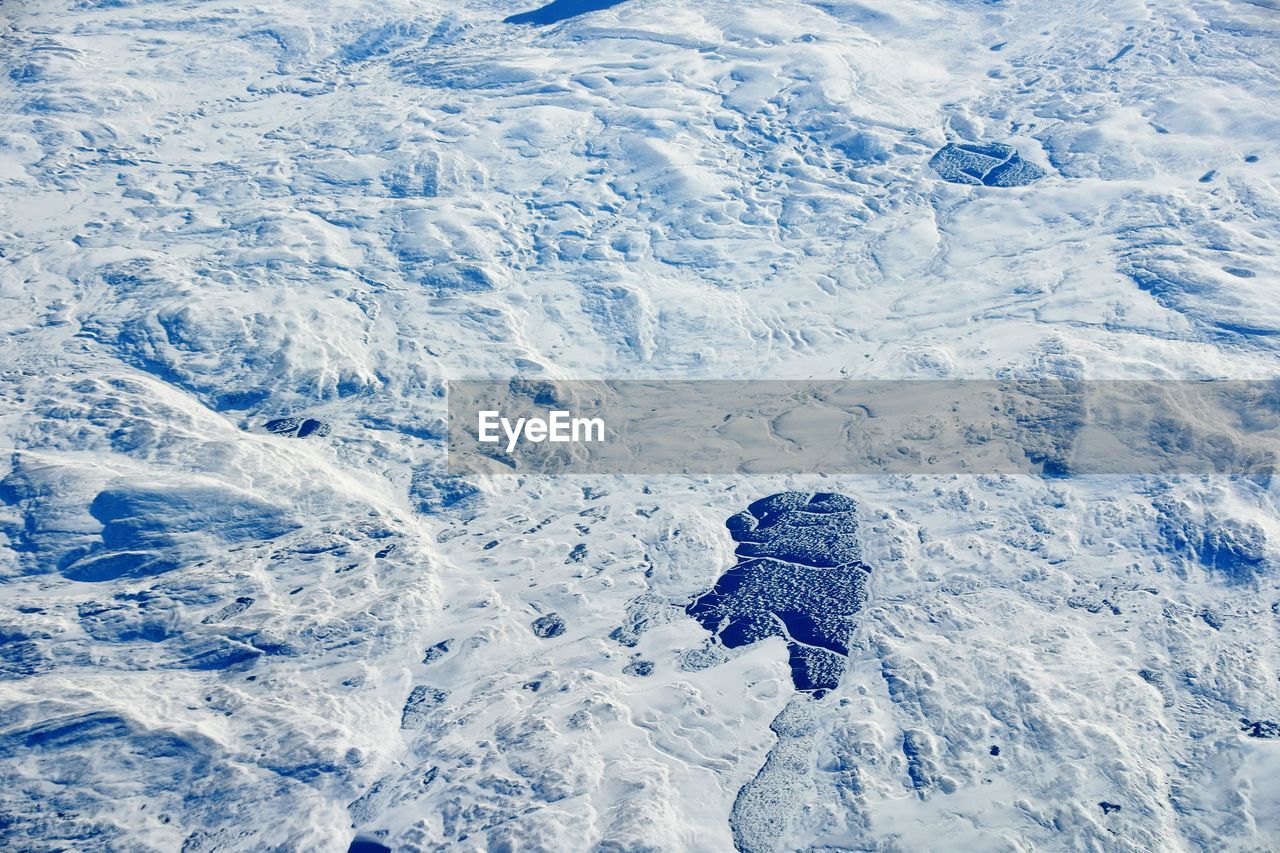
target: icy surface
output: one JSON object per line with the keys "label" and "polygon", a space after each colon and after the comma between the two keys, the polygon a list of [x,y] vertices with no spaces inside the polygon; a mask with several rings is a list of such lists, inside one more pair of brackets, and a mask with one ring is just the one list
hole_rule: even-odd
{"label": "icy surface", "polygon": [[1045,175],[1044,169],[1022,159],[1016,150],[1010,146],[999,143],[977,144],[964,144],[948,143],[931,158],[929,164],[944,180],[960,184],[978,184],[996,187],[1023,186]]}
{"label": "icy surface", "polygon": [[795,688],[820,695],[837,686],[843,673],[854,617],[864,604],[868,568],[861,562],[857,536],[856,503],[842,495],[788,492],[761,499],[728,520],[727,527],[737,543],[738,563],[719,577],[714,587],[689,605],[686,611],[716,635],[716,640],[728,648],[747,646],[774,635],[785,639]]}
{"label": "icy surface", "polygon": [[553,2],[524,13],[515,14],[504,19],[504,23],[544,25],[554,24],[589,12],[602,10],[617,5],[624,0],[553,0]]}
{"label": "icy surface", "polygon": [[[4,4],[0,59],[0,838],[9,850],[347,850],[412,850],[1035,849],[1275,849],[1280,832],[1275,488],[1271,480],[986,477],[446,478],[443,379],[472,377],[643,378],[1270,377],[1280,368],[1280,22],[1274,4],[1205,0],[1050,3],[636,0],[538,25],[503,23],[535,6],[474,2],[55,0]],[[820,699],[796,690],[783,635],[728,649],[684,611],[741,558],[723,522],[760,498],[833,492],[857,501],[859,560],[874,568],[834,686]],[[941,151],[998,143],[1044,175],[1021,187],[953,184],[928,163]]]}

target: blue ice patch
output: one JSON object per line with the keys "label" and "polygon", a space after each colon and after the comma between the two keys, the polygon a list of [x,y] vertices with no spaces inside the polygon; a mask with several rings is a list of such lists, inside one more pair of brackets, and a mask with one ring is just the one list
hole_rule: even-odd
{"label": "blue ice patch", "polygon": [[1017,151],[1011,146],[1000,143],[972,144],[961,143],[948,143],[931,158],[929,164],[943,179],[953,183],[999,187],[1024,186],[1047,174],[1042,168],[1021,158]]}
{"label": "blue ice patch", "polygon": [[552,2],[533,10],[512,15],[504,19],[504,23],[515,24],[529,24],[537,26],[544,26],[560,22],[590,12],[603,10],[619,4],[625,0],[554,0]]}
{"label": "blue ice patch", "polygon": [[685,608],[727,648],[741,647],[772,636],[781,636],[787,644],[795,689],[820,695],[837,686],[845,667],[853,618],[865,602],[868,567],[862,562],[857,537],[856,502],[836,493],[784,492],[757,501],[725,523],[737,544],[737,564],[719,577],[714,587]]}

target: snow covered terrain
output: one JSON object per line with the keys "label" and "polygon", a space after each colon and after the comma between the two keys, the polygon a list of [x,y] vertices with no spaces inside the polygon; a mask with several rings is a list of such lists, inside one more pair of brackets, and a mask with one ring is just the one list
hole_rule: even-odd
{"label": "snow covered terrain", "polygon": [[[1021,0],[533,2],[7,0],[0,9],[0,838],[7,850],[476,850],[1266,850],[1280,847],[1279,491],[1273,477],[822,476],[451,476],[446,469],[445,380],[523,377],[724,379],[1273,378],[1280,367],[1280,17],[1275,3],[1231,0]],[[793,680],[791,626],[725,641],[696,606],[741,559],[742,512],[773,496],[790,508],[839,505],[826,535],[856,561],[857,595],[839,603],[848,641],[823,624],[821,689]]]}

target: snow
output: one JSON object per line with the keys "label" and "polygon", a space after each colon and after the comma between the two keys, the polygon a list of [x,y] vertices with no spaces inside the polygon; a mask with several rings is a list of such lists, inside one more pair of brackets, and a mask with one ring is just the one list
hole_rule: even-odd
{"label": "snow", "polygon": [[[449,475],[445,382],[462,379],[1273,378],[1280,363],[1273,296],[1280,281],[1280,22],[1273,3],[1192,0],[1056,3],[634,0],[544,23],[503,23],[534,3],[59,1],[6,7],[0,36],[0,676],[0,837],[9,849],[345,850],[357,836],[397,850],[1018,849],[1264,849],[1277,846],[1276,741],[1251,736],[1240,721],[1277,721],[1277,498],[1271,478],[1186,473],[1049,479],[1015,474],[743,474]],[[726,520],[758,500],[787,492],[842,494],[857,504],[856,547],[870,574],[840,684],[820,698],[796,693],[782,636],[727,650],[684,610],[737,562]],[[1042,174],[1024,186],[954,184],[928,164],[939,150],[996,143]]]}

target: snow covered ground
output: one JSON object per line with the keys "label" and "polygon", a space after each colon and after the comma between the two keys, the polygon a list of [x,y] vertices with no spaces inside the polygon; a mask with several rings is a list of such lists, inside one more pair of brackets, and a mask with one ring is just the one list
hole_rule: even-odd
{"label": "snow covered ground", "polygon": [[[445,464],[445,380],[471,378],[1272,378],[1280,357],[1280,11],[1262,2],[852,2],[633,0],[575,16],[571,0],[518,23],[538,2],[32,0],[0,7],[0,836],[8,850],[346,850],[355,837],[396,850],[1266,850],[1280,845],[1279,500],[1273,479],[983,476],[449,477]],[[782,635],[728,649],[684,610],[736,563],[727,520],[762,497],[833,492],[856,502],[856,548],[869,573],[839,686],[822,696],[796,691]]]}

